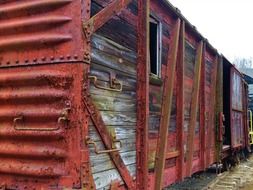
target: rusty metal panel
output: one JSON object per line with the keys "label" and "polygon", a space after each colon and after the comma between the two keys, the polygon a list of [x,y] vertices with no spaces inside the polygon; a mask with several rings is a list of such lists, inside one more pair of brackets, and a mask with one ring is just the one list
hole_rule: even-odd
{"label": "rusty metal panel", "polygon": [[0,115],[1,124],[0,131],[0,173],[1,185],[9,189],[35,189],[72,188],[81,188],[80,175],[80,127],[83,120],[80,108],[81,98],[82,67],[82,63],[73,65],[67,64],[53,65],[47,65],[10,68],[2,68],[0,71],[0,100],[1,98]]}
{"label": "rusty metal panel", "polygon": [[81,1],[71,0],[21,0],[17,1],[8,0],[0,2],[0,67],[37,64],[68,62],[75,62],[83,60],[83,49],[81,27]]}

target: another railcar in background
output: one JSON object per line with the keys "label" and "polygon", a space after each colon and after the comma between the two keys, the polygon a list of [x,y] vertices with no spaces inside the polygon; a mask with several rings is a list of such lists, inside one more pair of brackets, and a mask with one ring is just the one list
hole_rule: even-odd
{"label": "another railcar in background", "polygon": [[[204,170],[213,164],[247,147],[246,117],[247,105],[245,98],[246,86],[237,70],[209,44],[207,40],[167,0],[23,0],[17,1],[8,0],[0,2],[0,121],[0,184],[3,189],[144,189],[157,190],[190,176],[196,172]],[[225,132],[223,135],[223,111],[225,116]],[[222,145],[228,145],[229,151],[224,152],[227,147]]]}

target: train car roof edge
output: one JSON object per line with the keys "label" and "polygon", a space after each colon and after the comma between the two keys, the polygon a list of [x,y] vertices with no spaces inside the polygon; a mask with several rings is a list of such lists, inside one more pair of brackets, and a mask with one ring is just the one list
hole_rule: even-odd
{"label": "train car roof edge", "polygon": [[181,14],[180,10],[173,5],[167,0],[159,0],[162,2],[172,11],[173,11],[174,14],[180,18],[185,21],[186,26],[190,28],[197,36],[198,37],[204,41],[206,42],[207,47],[211,49],[212,50],[214,54],[216,54],[220,55],[217,49],[212,46],[208,41],[208,39],[203,36],[196,28],[193,24],[191,24],[189,20],[184,16]]}

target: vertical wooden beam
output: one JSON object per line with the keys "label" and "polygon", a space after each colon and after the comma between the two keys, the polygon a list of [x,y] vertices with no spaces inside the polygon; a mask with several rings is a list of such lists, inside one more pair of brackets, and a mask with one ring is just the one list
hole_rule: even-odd
{"label": "vertical wooden beam", "polygon": [[211,87],[211,91],[210,98],[211,96],[210,105],[210,118],[208,121],[208,140],[207,157],[207,163],[206,167],[208,167],[210,165],[211,149],[212,148],[211,145],[212,144],[211,142],[215,140],[215,136],[212,136],[212,134],[215,134],[216,127],[215,116],[216,106],[215,108],[216,94],[216,84],[218,64],[219,60],[218,56],[217,54],[215,59],[214,66],[212,73],[212,76],[211,81],[212,79]]}
{"label": "vertical wooden beam", "polygon": [[205,60],[206,52],[206,44],[205,41],[203,45],[202,60],[201,79],[201,83],[200,92],[201,90],[200,97],[200,157],[201,167],[203,171],[205,168],[205,160],[206,142],[206,121],[207,123],[206,116],[206,102],[205,98],[206,98],[205,94],[206,76],[206,58]]}
{"label": "vertical wooden beam", "polygon": [[216,97],[216,119],[217,130],[216,135],[216,161],[219,162],[222,158],[222,154],[221,156],[223,143],[222,141],[223,137],[222,133],[223,129],[223,63],[222,58],[220,55],[219,57],[217,72],[217,78]]}
{"label": "vertical wooden beam", "polygon": [[178,142],[179,156],[177,160],[177,171],[178,179],[180,182],[183,178],[184,153],[184,69],[185,43],[185,22],[183,21],[182,20],[181,25],[180,31],[179,44],[178,61],[176,69],[177,69],[177,101],[177,108],[176,119],[178,134]]}
{"label": "vertical wooden beam", "polygon": [[191,174],[192,169],[192,165],[194,149],[194,142],[195,128],[196,124],[199,101],[199,93],[200,83],[201,69],[202,55],[203,45],[203,41],[200,41],[200,42],[197,49],[197,58],[195,64],[195,72],[194,83],[193,88],[191,105],[190,110],[190,120],[188,132],[187,145],[187,151],[186,158],[187,162],[186,169],[186,176],[190,176]]}
{"label": "vertical wooden beam", "polygon": [[149,0],[138,0],[138,23],[137,27],[138,39],[138,52],[137,75],[137,128],[136,139],[137,161],[137,166],[136,172],[137,170],[136,181],[137,189],[147,190],[148,181],[148,134],[149,112],[149,10],[150,12],[149,4]]}
{"label": "vertical wooden beam", "polygon": [[166,75],[164,81],[162,110],[161,117],[159,134],[159,138],[157,148],[155,167],[155,189],[157,190],[161,190],[163,185],[163,177],[166,154],[168,137],[168,129],[170,121],[171,109],[174,85],[174,79],[175,75],[177,58],[178,50],[179,39],[180,27],[180,19],[177,19],[175,26],[174,26],[171,39],[172,39],[171,44],[169,51],[168,60],[166,70]]}

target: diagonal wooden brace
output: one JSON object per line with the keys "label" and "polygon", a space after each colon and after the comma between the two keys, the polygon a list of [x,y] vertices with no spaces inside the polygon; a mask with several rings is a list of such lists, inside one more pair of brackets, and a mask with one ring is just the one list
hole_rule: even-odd
{"label": "diagonal wooden brace", "polygon": [[[94,104],[89,94],[86,91],[86,94],[84,94],[84,105],[88,112],[92,121],[102,140],[107,150],[108,149],[112,149],[113,140],[105,125],[101,115]],[[129,190],[134,190],[135,188],[135,184],[126,166],[120,156],[119,152],[110,152],[109,154],[112,159],[112,160],[119,172],[119,173]]]}
{"label": "diagonal wooden brace", "polygon": [[201,76],[201,69],[202,63],[201,65],[202,60],[203,42],[204,41],[201,41],[198,46],[197,53],[196,57],[197,57],[195,64],[195,75],[193,88],[191,105],[190,109],[190,121],[188,131],[187,146],[186,161],[187,159],[186,172],[186,176],[191,176],[193,158],[194,148],[194,140],[195,128],[196,124],[199,101],[200,78]]}
{"label": "diagonal wooden brace", "polygon": [[180,23],[181,23],[180,19],[178,19],[174,27],[173,31],[172,42],[171,47],[169,51],[168,64],[167,62],[166,74],[164,84],[163,97],[162,112],[160,126],[159,134],[159,138],[157,148],[155,167],[155,189],[157,190],[161,190],[163,185],[163,178],[164,168],[166,156],[167,144],[168,132],[168,128],[170,121],[171,110],[174,85],[174,78],[176,71],[176,66],[178,51],[179,40],[180,28]]}
{"label": "diagonal wooden brace", "polygon": [[83,23],[83,26],[86,38],[90,38],[88,37],[90,36],[106,23],[106,22],[112,18],[112,16],[118,13],[128,5],[132,0],[115,0],[112,2],[107,6],[87,21]]}
{"label": "diagonal wooden brace", "polygon": [[207,149],[207,163],[206,167],[208,167],[210,163],[211,151],[212,146],[211,148],[212,137],[215,138],[212,135],[212,129],[214,132],[215,128],[215,111],[214,113],[215,108],[215,104],[216,98],[215,99],[216,89],[217,70],[218,68],[219,60],[218,56],[216,56],[214,64],[214,67],[212,72],[212,76],[211,93],[210,110],[212,110],[210,114],[210,119],[208,121],[208,140],[209,143]]}
{"label": "diagonal wooden brace", "polygon": [[184,93],[184,82],[185,62],[184,58],[185,54],[185,23],[183,20],[181,23],[180,33],[179,44],[179,48],[177,64],[176,68],[177,72],[177,96],[176,100],[177,108],[176,118],[178,134],[178,141],[179,156],[177,160],[177,175],[180,182],[183,178],[184,172],[183,174],[184,168],[183,169],[184,163],[184,107],[185,109],[184,100],[185,102]]}

